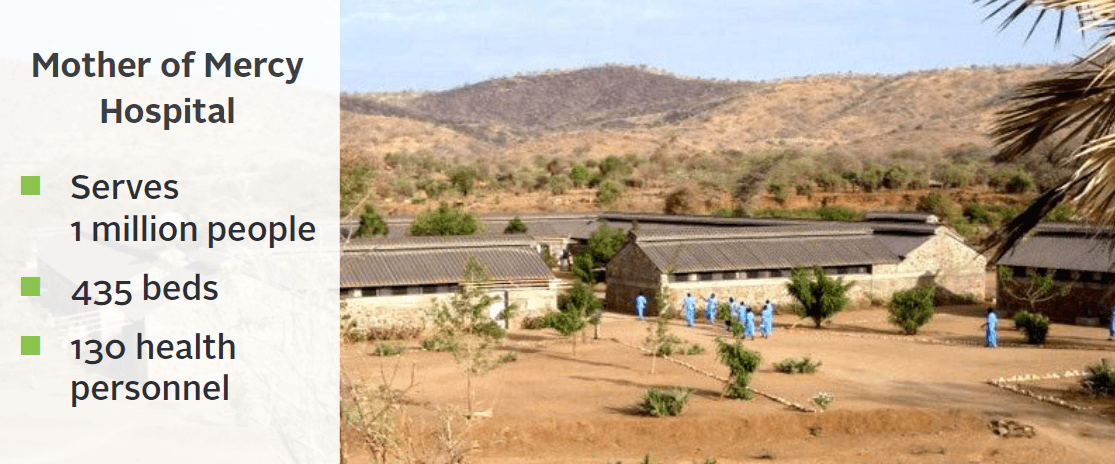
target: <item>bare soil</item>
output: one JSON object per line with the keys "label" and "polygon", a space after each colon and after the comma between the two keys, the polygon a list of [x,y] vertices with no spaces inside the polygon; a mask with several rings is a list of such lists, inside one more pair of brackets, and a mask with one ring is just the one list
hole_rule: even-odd
{"label": "bare soil", "polygon": [[[1026,346],[1022,334],[1006,329],[1000,332],[1001,349],[982,348],[982,306],[939,307],[937,317],[916,336],[901,336],[887,324],[884,309],[863,309],[842,313],[820,331],[782,314],[772,339],[744,342],[763,356],[762,366],[753,378],[752,388],[807,405],[817,392],[830,392],[837,398],[825,413],[802,413],[760,396],[747,402],[723,398],[721,382],[659,358],[651,375],[652,358],[626,345],[642,345],[649,325],[617,313],[604,316],[601,339],[578,343],[576,356],[568,340],[551,331],[514,330],[503,346],[519,358],[474,381],[477,409],[491,411],[491,417],[452,421],[452,439],[447,439],[445,420],[465,408],[465,375],[448,354],[420,351],[417,341],[404,342],[410,347],[400,358],[371,357],[374,343],[346,344],[341,347],[342,375],[375,384],[382,369],[414,370],[416,383],[403,400],[402,442],[411,443],[413,454],[442,455],[451,447],[472,463],[575,463],[638,462],[649,452],[658,463],[703,462],[710,457],[721,463],[764,461],[790,462],[1009,463],[1110,463],[1115,452],[1115,399],[1085,397],[1072,380],[1032,382],[1024,386],[1090,407],[1078,412],[994,387],[985,381],[1001,377],[1079,370],[1103,357],[1114,358],[1115,346],[1102,328],[1053,325],[1047,348]],[[695,390],[687,408],[680,417],[654,418],[639,415],[635,406],[645,389],[657,386],[681,386]],[[706,354],[677,358],[722,377],[728,371],[716,361],[713,337],[727,335],[721,326],[688,327],[673,321],[672,332],[688,342],[705,346]],[[771,362],[805,355],[824,362],[817,374],[789,375],[773,371]],[[1036,428],[1035,438],[1000,438],[987,425],[993,419],[1010,419]],[[369,461],[352,430],[343,425],[344,452],[352,463]]]}

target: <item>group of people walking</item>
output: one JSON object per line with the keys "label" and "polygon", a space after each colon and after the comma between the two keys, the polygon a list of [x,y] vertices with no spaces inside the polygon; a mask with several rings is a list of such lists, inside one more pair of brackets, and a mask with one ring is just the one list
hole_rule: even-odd
{"label": "group of people walking", "polygon": [[[727,321],[730,329],[732,323],[743,324],[743,338],[754,340],[756,332],[756,317],[751,307],[741,301],[737,302],[733,297],[728,297],[728,303],[731,320]],[[768,338],[773,333],[774,305],[767,299],[759,315],[759,329],[763,338]],[[688,292],[682,300],[681,309],[685,317],[688,327],[694,327],[696,320],[697,298]],[[705,301],[707,323],[713,324],[716,322],[716,312],[720,302],[715,293],[711,293],[707,298],[700,297]],[[647,298],[641,291],[635,299],[635,307],[638,320],[644,320],[647,303]]]}

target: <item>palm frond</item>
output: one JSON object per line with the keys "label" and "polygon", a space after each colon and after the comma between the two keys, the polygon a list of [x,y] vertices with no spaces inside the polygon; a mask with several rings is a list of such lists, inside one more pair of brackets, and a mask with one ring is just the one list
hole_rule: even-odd
{"label": "palm frond", "polygon": [[1033,201],[1028,208],[1003,225],[985,240],[982,252],[991,252],[991,256],[987,262],[992,263],[998,262],[1003,255],[1017,244],[1049,214],[1052,210],[1065,201],[1065,189],[1061,188],[1055,188],[1047,191]]}

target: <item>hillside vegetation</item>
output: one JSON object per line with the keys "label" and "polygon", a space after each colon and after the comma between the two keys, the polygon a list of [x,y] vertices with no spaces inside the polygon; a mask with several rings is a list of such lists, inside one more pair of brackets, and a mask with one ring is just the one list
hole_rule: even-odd
{"label": "hillside vegetation", "polygon": [[590,210],[603,208],[665,211],[667,197],[674,197],[673,213],[749,214],[764,208],[869,204],[872,194],[906,192],[894,209],[915,209],[931,187],[955,199],[962,211],[980,191],[997,204],[1016,204],[1069,172],[1068,168],[1051,166],[1042,150],[1014,165],[994,165],[986,133],[996,111],[1015,87],[1048,73],[1049,67],[990,67],[912,72],[900,75],[825,75],[765,82],[730,82],[682,78],[642,67],[608,66],[501,78],[442,92],[344,95],[341,100],[342,215],[349,215],[354,205],[374,201],[388,212],[412,212],[442,201],[461,203],[475,210],[532,211]]}

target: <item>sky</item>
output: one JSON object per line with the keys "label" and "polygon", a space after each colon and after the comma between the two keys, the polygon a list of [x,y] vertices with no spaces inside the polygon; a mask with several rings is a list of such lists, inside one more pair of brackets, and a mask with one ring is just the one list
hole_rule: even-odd
{"label": "sky", "polygon": [[998,18],[983,21],[990,11],[965,0],[704,0],[670,1],[642,0],[604,1],[577,0],[341,1],[341,90],[357,92],[375,92],[444,90],[497,77],[556,69],[573,69],[610,63],[648,66],[688,77],[739,80],[767,80],[823,73],[894,73],[975,65],[1065,62],[1086,53],[1091,44],[1069,29],[1059,46],[1054,44],[1054,22],[1047,19],[1027,43],[1026,39],[1034,12],[1000,33]]}

